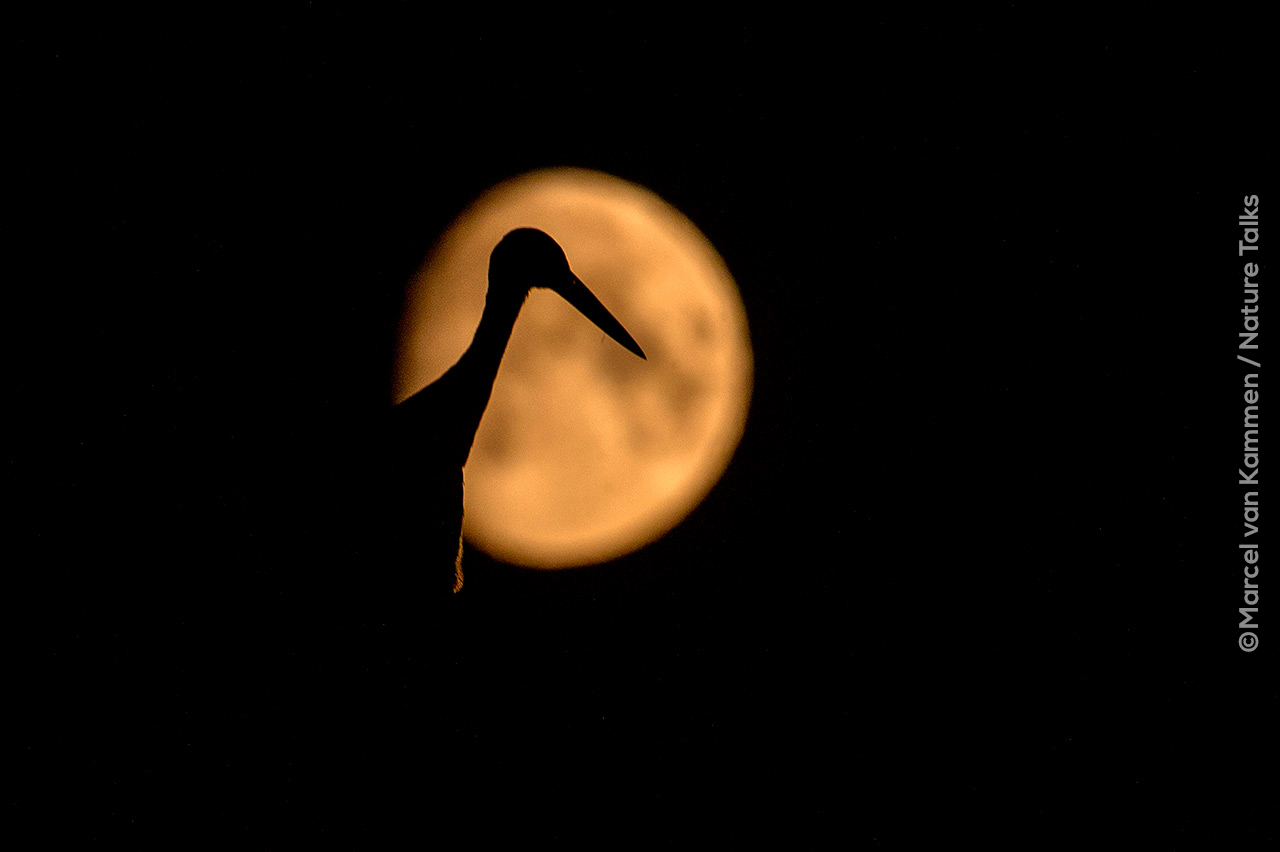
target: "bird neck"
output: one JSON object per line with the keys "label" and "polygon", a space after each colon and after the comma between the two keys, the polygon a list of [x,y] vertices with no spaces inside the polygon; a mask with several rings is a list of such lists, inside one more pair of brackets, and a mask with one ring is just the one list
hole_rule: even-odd
{"label": "bird neck", "polygon": [[518,298],[496,298],[490,293],[480,322],[471,344],[460,361],[461,371],[467,378],[467,389],[472,396],[467,405],[467,427],[470,434],[474,435],[492,392],[493,385],[514,326],[524,300],[523,295]]}

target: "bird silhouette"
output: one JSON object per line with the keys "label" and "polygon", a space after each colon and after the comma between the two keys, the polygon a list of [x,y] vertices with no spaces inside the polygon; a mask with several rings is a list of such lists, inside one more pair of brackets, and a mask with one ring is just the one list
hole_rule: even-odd
{"label": "bird silhouette", "polygon": [[462,584],[463,470],[493,389],[496,376],[521,308],[533,288],[552,289],[626,349],[645,359],[643,349],[572,271],[563,250],[555,240],[540,230],[525,228],[509,232],[490,255],[488,290],[482,317],[469,348],[446,374],[392,408],[389,468],[392,538],[399,562],[410,562],[410,570],[421,570],[426,594],[457,592]]}

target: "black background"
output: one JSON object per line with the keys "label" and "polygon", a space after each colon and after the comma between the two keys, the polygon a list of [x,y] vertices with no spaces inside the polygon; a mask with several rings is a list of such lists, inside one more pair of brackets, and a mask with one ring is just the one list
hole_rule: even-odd
{"label": "black background", "polygon": [[[366,849],[385,836],[428,846],[500,836],[603,848],[653,840],[680,845],[770,837],[786,847],[903,845],[934,831],[996,847],[1037,837],[1121,837],[1192,849],[1225,832],[1271,838],[1262,735],[1277,707],[1266,647],[1247,657],[1235,647],[1239,600],[1238,214],[1268,150],[1237,59],[1251,52],[1247,14],[1212,31],[1204,22],[1037,20],[1016,6],[955,19],[855,11],[843,22],[769,16],[712,21],[597,12],[585,22],[486,12],[469,21],[313,4],[229,22],[219,14],[64,21],[12,28],[6,59],[12,151],[5,208],[9,584],[14,811],[34,846],[72,830],[135,844],[220,836],[252,849],[309,840]],[[339,475],[361,420],[384,408],[403,285],[449,221],[486,187],[529,169],[561,164],[598,169],[647,186],[689,215],[724,255],[747,303],[757,377],[746,436],[726,476],[688,521],[661,541],[607,566],[552,574],[521,571],[469,552],[467,590],[447,607],[397,599],[398,566],[370,566],[333,529],[351,500]]]}

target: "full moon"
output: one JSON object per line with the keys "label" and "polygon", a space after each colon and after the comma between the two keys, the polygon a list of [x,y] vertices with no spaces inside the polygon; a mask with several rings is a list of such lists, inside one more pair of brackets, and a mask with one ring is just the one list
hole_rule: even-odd
{"label": "full moon", "polygon": [[577,168],[532,172],[491,188],[453,222],[409,285],[401,326],[394,384],[397,403],[441,376],[466,351],[484,308],[489,254],[506,233],[521,226],[542,229],[562,246],[572,269],[645,350],[647,361],[626,351],[551,290],[534,289],[520,313],[464,472],[464,535],[469,543],[506,562],[536,568],[561,568],[605,562],[640,548],[678,525],[705,497],[724,472],[743,434],[751,394],[753,361],[744,306],[724,261],[692,221],[650,191],[609,175]]}

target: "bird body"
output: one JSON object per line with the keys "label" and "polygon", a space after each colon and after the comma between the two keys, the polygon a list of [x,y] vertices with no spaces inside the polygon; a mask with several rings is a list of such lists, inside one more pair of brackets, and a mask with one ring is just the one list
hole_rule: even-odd
{"label": "bird body", "polygon": [[508,342],[523,303],[532,289],[541,286],[555,291],[626,348],[643,358],[644,354],[636,342],[572,272],[560,246],[547,234],[531,228],[509,232],[494,250],[490,258],[489,283],[484,311],[471,344],[458,362],[440,378],[393,408],[389,465],[394,546],[400,558],[416,560],[428,574],[426,585],[461,589],[461,533],[463,513],[463,471],[492,390]]}

